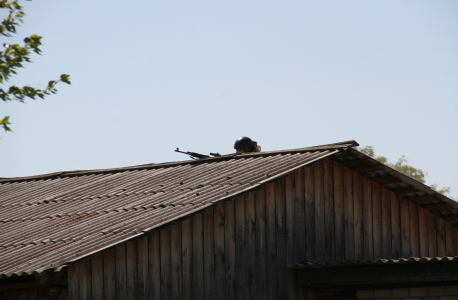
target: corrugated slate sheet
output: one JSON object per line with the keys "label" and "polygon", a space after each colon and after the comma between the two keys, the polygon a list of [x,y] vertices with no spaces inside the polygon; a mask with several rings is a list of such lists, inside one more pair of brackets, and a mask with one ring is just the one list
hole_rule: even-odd
{"label": "corrugated slate sheet", "polygon": [[385,259],[369,260],[365,261],[357,260],[337,261],[333,262],[306,262],[302,264],[295,264],[293,267],[297,269],[306,269],[327,268],[350,267],[368,266],[377,265],[397,265],[417,263],[435,263],[440,262],[444,263],[453,262],[458,263],[458,257],[454,256],[452,257],[417,257],[394,259]]}
{"label": "corrugated slate sheet", "polygon": [[0,179],[0,273],[2,277],[30,274],[60,267],[64,264],[81,258],[142,234],[167,223],[211,206],[216,202],[232,198],[292,171],[357,144],[353,141],[336,144],[284,151],[227,156],[166,164],[140,166],[128,168],[105,170],[64,172],[19,179]]}

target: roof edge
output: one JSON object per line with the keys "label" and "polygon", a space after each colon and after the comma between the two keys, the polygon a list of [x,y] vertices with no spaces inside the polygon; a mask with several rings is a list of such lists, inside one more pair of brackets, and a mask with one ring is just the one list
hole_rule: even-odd
{"label": "roof edge", "polygon": [[384,259],[382,258],[370,260],[342,260],[344,261],[337,260],[333,262],[329,261],[320,262],[318,261],[308,261],[301,263],[297,263],[289,266],[295,269],[303,269],[301,270],[324,268],[337,268],[350,267],[371,266],[398,265],[402,265],[416,263],[445,263],[449,262],[458,263],[458,256],[445,256],[443,257],[415,257],[392,259]]}
{"label": "roof edge", "polygon": [[386,172],[391,175],[396,176],[400,178],[405,182],[409,184],[423,192],[428,195],[435,195],[439,198],[448,203],[454,206],[458,206],[458,202],[434,190],[429,186],[419,181],[392,168],[385,164],[378,161],[374,158],[367,155],[353,148],[349,150],[356,154],[354,155],[359,157],[364,156],[366,160],[370,160],[384,167]]}
{"label": "roof edge", "polygon": [[181,165],[202,163],[203,162],[211,162],[232,159],[237,159],[253,157],[277,155],[278,154],[285,154],[300,153],[314,151],[321,151],[335,149],[344,149],[354,147],[359,145],[354,139],[346,141],[330,144],[294,149],[260,152],[255,152],[243,154],[230,154],[217,157],[212,157],[208,158],[173,162],[168,162],[156,164],[154,163],[126,167],[103,169],[85,170],[65,171],[55,172],[46,174],[21,177],[4,178],[0,178],[0,183],[32,180],[39,179],[48,179],[60,177],[95,174],[100,173],[110,173],[143,169],[151,169],[176,166]]}

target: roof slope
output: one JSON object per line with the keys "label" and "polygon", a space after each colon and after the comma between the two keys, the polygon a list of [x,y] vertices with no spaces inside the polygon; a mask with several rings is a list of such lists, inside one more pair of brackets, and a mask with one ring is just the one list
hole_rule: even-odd
{"label": "roof slope", "polygon": [[13,275],[23,275],[58,268],[64,264],[78,259],[137,236],[177,219],[211,206],[216,202],[232,198],[304,166],[358,144],[354,140],[335,144],[291,150],[234,155],[164,164],[153,164],[127,168],[87,171],[62,172],[39,176],[7,179],[0,179],[0,276],[5,277]]}

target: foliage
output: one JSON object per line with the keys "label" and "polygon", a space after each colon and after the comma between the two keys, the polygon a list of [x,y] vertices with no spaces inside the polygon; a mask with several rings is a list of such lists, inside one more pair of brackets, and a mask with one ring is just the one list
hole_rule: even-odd
{"label": "foliage", "polygon": [[[375,156],[374,146],[367,146],[365,147],[356,147],[357,150],[394,169],[422,183],[426,183],[425,177],[428,175],[422,170],[414,167],[408,164],[408,159],[404,155],[395,163],[390,163],[386,157],[382,156]],[[440,189],[437,188],[437,184],[433,184],[429,187],[440,194],[446,195],[450,193],[450,187],[443,187]]]}
{"label": "foliage", "polygon": [[[31,62],[30,56],[32,51],[37,54],[41,54],[40,45],[41,47],[41,37],[37,35],[33,35],[24,39],[24,45],[4,43],[4,50],[0,52],[0,84],[2,85],[0,89],[0,98],[5,102],[16,100],[14,101],[24,102],[27,98],[36,99],[36,97],[43,99],[45,96],[57,93],[56,84],[59,82],[70,84],[69,75],[63,73],[58,80],[51,80],[43,90],[27,86],[20,87],[13,85],[4,89],[3,86],[14,74],[17,74],[17,69],[23,68],[23,62]],[[22,23],[25,16],[21,5],[18,4],[18,0],[9,1],[7,0],[0,0],[0,8],[9,10],[8,15],[0,25],[0,35],[6,37],[12,37],[16,32],[16,27]],[[9,115],[0,121],[0,126],[7,131],[12,131],[9,126]]]}

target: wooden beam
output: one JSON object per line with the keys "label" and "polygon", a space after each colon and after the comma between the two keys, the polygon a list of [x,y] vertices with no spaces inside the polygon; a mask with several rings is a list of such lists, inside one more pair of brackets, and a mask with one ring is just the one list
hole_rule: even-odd
{"label": "wooden beam", "polygon": [[382,232],[382,199],[381,201],[382,193],[381,191],[382,187],[378,183],[372,182],[371,192],[372,192],[371,199],[372,197],[372,212],[373,244],[373,259],[383,258],[382,245],[383,247]]}
{"label": "wooden beam", "polygon": [[355,289],[376,287],[379,288],[393,287],[401,285],[423,286],[427,284],[435,284],[440,283],[441,285],[458,283],[458,264],[454,262],[445,263],[417,263],[398,265],[368,266],[344,268],[324,268],[304,270],[298,270],[298,284],[307,288],[317,288],[321,287],[332,288],[350,288]]}
{"label": "wooden beam", "polygon": [[431,212],[442,212],[442,211],[455,209],[456,207],[453,206],[447,203],[439,203],[441,204],[436,204],[421,206],[425,209]]}
{"label": "wooden beam", "polygon": [[325,217],[325,261],[329,261],[331,262],[335,260],[335,220],[335,210],[333,190],[333,163],[330,159],[326,158],[323,160],[324,176],[324,191]]}
{"label": "wooden beam", "polygon": [[364,159],[363,160],[359,159],[355,160],[351,160],[340,162],[344,165],[350,168],[361,167],[366,167],[374,165],[378,165],[372,160]]}
{"label": "wooden beam", "polygon": [[[344,187],[343,191],[344,201],[344,235],[345,247],[338,251],[344,251],[346,259],[355,260],[355,251],[354,218],[354,210],[353,187],[353,178],[351,169],[344,167],[343,170],[343,177]],[[318,243],[318,237],[317,240]]]}
{"label": "wooden beam", "polygon": [[375,165],[377,166],[363,167],[357,168],[353,168],[353,170],[358,172],[362,174],[375,172],[376,171],[384,170],[385,168],[379,165]]}
{"label": "wooden beam", "polygon": [[363,261],[373,259],[373,240],[372,207],[372,200],[371,181],[367,177],[363,177],[363,237],[363,254],[362,259]]}
{"label": "wooden beam", "polygon": [[[276,239],[276,218],[275,195],[275,183],[271,182],[266,184],[266,190],[265,194],[266,200],[266,232],[265,236],[266,240],[266,257],[267,255],[266,263],[267,265],[266,282],[267,287],[266,291],[268,300],[273,300],[277,299],[277,276],[276,267],[277,253],[276,248],[277,244]],[[227,296],[226,299],[230,299]]]}
{"label": "wooden beam", "polygon": [[92,267],[91,274],[92,280],[91,284],[92,294],[92,299],[104,299],[103,290],[104,292],[103,283],[104,278],[103,271],[103,254],[102,252],[98,252],[93,255],[93,257],[91,260],[91,269]]}
{"label": "wooden beam", "polygon": [[41,286],[34,281],[31,282],[19,283],[18,283],[2,285],[0,287],[0,291],[13,290],[17,290],[33,288],[35,288]]}
{"label": "wooden beam", "polygon": [[[172,288],[171,271],[172,267],[171,262],[171,247],[172,243],[171,241],[172,231],[172,227],[170,226],[163,229],[159,230],[159,248],[160,254],[161,264],[159,268],[161,273],[159,281],[161,286],[161,299],[166,299],[164,300],[172,299]],[[122,299],[128,299],[127,298],[120,298]]]}
{"label": "wooden beam", "polygon": [[417,206],[418,210],[418,214],[419,236],[419,247],[420,253],[419,257],[427,257],[431,255],[429,255],[428,238],[428,224],[429,226],[428,218],[426,214],[430,214],[426,210],[422,208]]}
{"label": "wooden beam", "polygon": [[236,299],[236,247],[235,224],[235,215],[234,204],[237,200],[233,201],[227,201],[223,203],[224,205],[224,222],[225,230],[224,234],[225,268],[225,286],[226,299]]}
{"label": "wooden beam", "polygon": [[369,178],[372,180],[382,185],[388,184],[404,182],[402,180],[395,176],[382,176],[384,177]]}
{"label": "wooden beam", "polygon": [[440,198],[435,195],[422,195],[424,196],[411,197],[405,198],[412,202],[416,204],[427,202],[429,202],[441,200]]}
{"label": "wooden beam", "polygon": [[351,151],[346,151],[344,152],[338,153],[334,155],[334,157],[339,158],[352,157],[356,155]]}
{"label": "wooden beam", "polygon": [[[214,222],[213,220],[214,228],[214,261],[215,283],[215,299],[224,299],[226,294],[225,283],[226,274],[225,255],[225,241],[224,243],[225,235],[225,218],[224,203],[218,203],[214,210]],[[182,299],[182,297],[178,299]]]}
{"label": "wooden beam", "polygon": [[420,255],[420,243],[419,220],[419,216],[418,212],[419,208],[417,205],[412,202],[409,201],[409,220],[410,240],[411,254],[407,257],[419,257]]}
{"label": "wooden beam", "polygon": [[[315,241],[316,245],[315,252],[315,259],[319,261],[324,261],[326,253],[326,233],[325,229],[326,223],[325,214],[324,191],[324,170],[323,165],[313,166],[314,178],[315,206]],[[298,255],[295,261],[300,261]],[[304,229],[306,228],[304,225]],[[305,231],[304,234],[305,237]]]}
{"label": "wooden beam", "polygon": [[392,191],[396,194],[401,194],[412,193],[419,192],[419,190],[418,190],[414,187],[408,187],[406,188],[402,188],[392,189]]}

